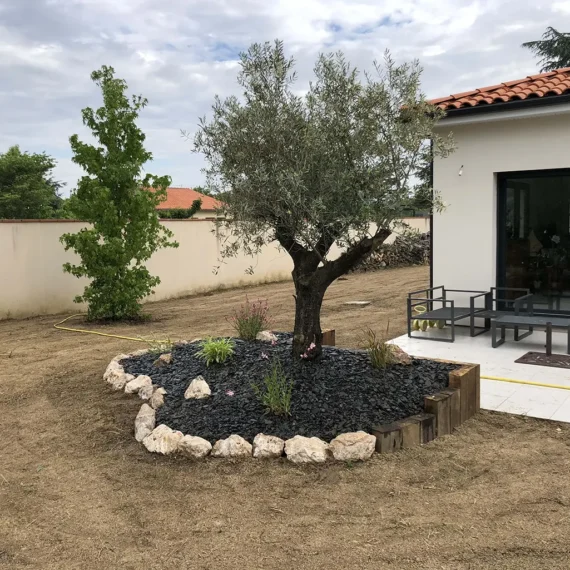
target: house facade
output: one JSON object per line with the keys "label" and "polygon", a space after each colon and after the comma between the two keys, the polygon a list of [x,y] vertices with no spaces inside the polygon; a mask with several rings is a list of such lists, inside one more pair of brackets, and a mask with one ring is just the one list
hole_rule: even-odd
{"label": "house facade", "polygon": [[448,114],[436,127],[441,134],[453,132],[457,150],[446,159],[435,159],[433,166],[433,186],[448,206],[442,213],[434,213],[431,228],[433,258],[431,269],[432,286],[444,285],[448,288],[486,290],[494,286],[530,289],[535,295],[537,306],[546,311],[570,312],[570,68],[568,68],[434,100]]}

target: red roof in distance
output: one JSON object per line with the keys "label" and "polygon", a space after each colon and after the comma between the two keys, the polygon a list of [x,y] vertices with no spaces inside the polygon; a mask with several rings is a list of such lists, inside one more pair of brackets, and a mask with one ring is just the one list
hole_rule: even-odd
{"label": "red roof in distance", "polygon": [[450,110],[475,107],[528,99],[558,96],[570,93],[570,67],[530,76],[520,79],[436,99],[431,100],[428,102],[445,110]]}
{"label": "red roof in distance", "polygon": [[159,204],[156,208],[161,210],[172,209],[187,209],[191,207],[193,202],[198,199],[202,200],[201,210],[214,210],[221,207],[222,204],[214,198],[200,193],[190,188],[173,188],[171,187],[166,189],[167,193],[167,199]]}

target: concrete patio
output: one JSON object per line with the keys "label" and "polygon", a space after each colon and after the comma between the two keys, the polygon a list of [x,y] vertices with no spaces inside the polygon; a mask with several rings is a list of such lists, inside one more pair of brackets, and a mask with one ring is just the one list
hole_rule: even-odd
{"label": "concrete patio", "polygon": [[[421,338],[410,338],[406,335],[395,338],[391,341],[413,356],[437,358],[481,364],[481,376],[497,377],[570,387],[570,370],[516,363],[514,362],[528,351],[545,352],[545,332],[536,331],[525,339],[515,342],[513,338],[513,331],[507,331],[506,343],[494,350],[491,345],[491,334],[487,333],[471,338],[466,327],[456,327],[456,339],[454,343],[435,342]],[[570,389],[536,386],[492,380],[481,378],[481,407],[485,409],[570,423]],[[553,354],[566,354],[567,334],[553,333]],[[433,329],[413,334],[427,337],[449,335],[450,330],[448,328],[441,330]]]}

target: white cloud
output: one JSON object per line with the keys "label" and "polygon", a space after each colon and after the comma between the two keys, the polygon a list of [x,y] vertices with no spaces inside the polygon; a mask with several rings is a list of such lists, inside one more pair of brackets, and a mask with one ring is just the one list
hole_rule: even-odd
{"label": "white cloud", "polygon": [[151,102],[143,112],[140,122],[156,160],[148,169],[155,174],[169,173],[177,185],[196,185],[202,181],[200,156],[190,153],[191,145],[180,137],[180,129],[195,130],[199,117],[208,112],[215,94],[228,95],[236,92],[237,54],[252,42],[281,38],[298,63],[300,92],[306,87],[317,52],[343,49],[351,63],[365,70],[389,48],[398,61],[419,58],[424,67],[424,88],[429,96],[440,96],[536,73],[537,61],[520,43],[540,37],[548,25],[570,32],[570,1],[524,3],[519,0],[285,0],[243,0],[239,2],[219,0],[0,0],[0,126],[0,152],[12,144],[19,144],[23,149],[48,152],[61,161],[56,174],[72,188],[81,172],[70,160],[68,137],[75,132],[87,137],[81,122],[80,108],[99,104],[99,93],[89,77],[92,70],[103,64],[114,66],[118,76],[126,78],[132,93],[142,93]]}
{"label": "white cloud", "polygon": [[570,2],[566,1],[562,2],[555,2],[552,7],[553,11],[565,14],[570,14]]}

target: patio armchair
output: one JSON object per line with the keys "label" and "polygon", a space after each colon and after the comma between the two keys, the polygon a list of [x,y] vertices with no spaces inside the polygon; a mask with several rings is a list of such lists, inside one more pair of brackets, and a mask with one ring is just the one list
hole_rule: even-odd
{"label": "patio armchair", "polygon": [[[470,336],[474,337],[491,330],[491,320],[506,315],[534,315],[533,297],[529,289],[501,287],[493,287],[488,291],[453,289],[448,289],[443,286],[439,286],[408,293],[407,306],[408,337],[445,342],[454,342],[456,321],[469,319]],[[439,338],[412,334],[412,324],[415,319],[429,321],[443,321],[450,324],[450,338]],[[455,301],[447,298],[447,293],[469,294],[469,305],[457,306]],[[477,318],[484,319],[484,327],[477,327],[474,323]],[[425,308],[425,312],[414,314],[414,310],[418,307]],[[480,307],[476,306],[478,299],[484,299],[484,306]],[[519,340],[518,326],[515,330],[515,340]],[[509,298],[509,295],[516,295],[520,293],[519,297]],[[529,334],[533,331],[530,327]]]}
{"label": "patio armchair", "polygon": [[[455,338],[455,326],[456,321],[462,320],[470,317],[475,308],[475,299],[489,293],[484,291],[476,290],[448,289],[443,286],[438,286],[409,293],[407,300],[407,319],[408,337],[413,338],[423,338],[429,340],[444,342],[454,342]],[[416,319],[431,321],[443,321],[450,324],[450,338],[440,338],[412,335],[412,322]],[[448,293],[473,294],[470,298],[469,306],[456,306],[455,300],[446,298]],[[426,308],[423,313],[414,314],[414,310],[418,307]]]}
{"label": "patio armchair", "polygon": [[[521,288],[497,287],[492,287],[489,292],[482,293],[475,295],[470,298],[470,336],[477,336],[491,330],[491,320],[504,316],[517,315],[534,316],[533,294],[531,294],[529,289]],[[484,319],[484,327],[475,327],[475,318]],[[484,298],[484,307],[474,307],[478,298]],[[515,328],[515,340],[519,340],[518,335],[518,328]],[[521,294],[513,298],[509,298],[509,293],[514,295]]]}

